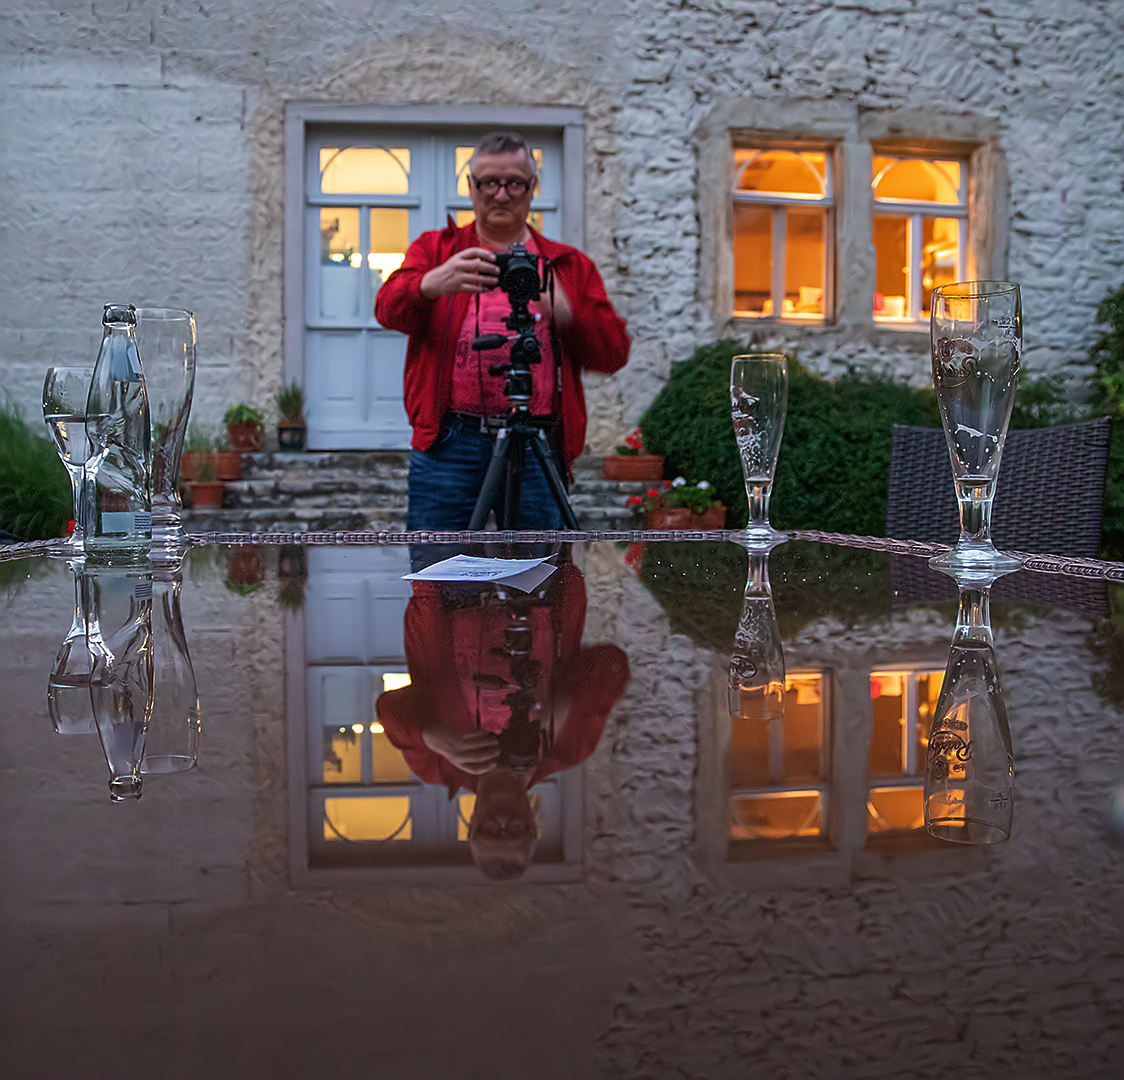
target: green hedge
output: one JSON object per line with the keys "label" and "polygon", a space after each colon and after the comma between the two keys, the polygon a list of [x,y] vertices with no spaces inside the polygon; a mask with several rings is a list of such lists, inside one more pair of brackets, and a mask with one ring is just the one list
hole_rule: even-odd
{"label": "green hedge", "polygon": [[32,431],[18,413],[11,409],[0,412],[0,529],[28,541],[66,535],[72,515],[72,496],[69,478],[52,444],[47,438]]}
{"label": "green hedge", "polygon": [[[862,535],[883,535],[893,423],[940,427],[940,417],[932,388],[914,388],[887,378],[850,371],[834,381],[814,376],[790,355],[788,412],[775,480],[770,519],[780,529],[818,529]],[[666,458],[666,475],[683,475],[691,482],[709,480],[729,510],[728,523],[732,528],[744,525],[747,515],[744,483],[730,417],[729,376],[733,356],[761,350],[729,339],[701,347],[690,359],[673,367],[669,381],[640,421],[646,448]],[[1060,386],[1052,380],[1029,380],[1021,387],[1011,427],[1038,427],[1070,419]]]}

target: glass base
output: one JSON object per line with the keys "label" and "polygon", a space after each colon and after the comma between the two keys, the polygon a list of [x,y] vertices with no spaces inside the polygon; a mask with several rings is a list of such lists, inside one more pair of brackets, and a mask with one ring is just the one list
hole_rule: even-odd
{"label": "glass base", "polygon": [[70,559],[85,559],[85,549],[83,539],[73,534],[69,537],[59,538],[51,542],[47,550],[48,556],[63,557]]}
{"label": "glass base", "polygon": [[167,774],[185,772],[195,768],[197,764],[196,757],[186,754],[165,754],[150,756],[146,755],[141,762],[140,770],[142,774]]}
{"label": "glass base", "polygon": [[988,845],[1002,843],[1009,839],[1009,828],[999,823],[990,822],[971,817],[935,819],[926,824],[926,831],[935,838],[948,842],[972,845]]}
{"label": "glass base", "polygon": [[727,534],[729,540],[750,550],[759,550],[766,551],[786,542],[790,537],[789,533],[776,530],[767,524],[763,526],[757,525],[748,526],[744,529],[731,531]]}
{"label": "glass base", "polygon": [[1020,569],[1022,564],[1017,557],[997,550],[990,541],[985,542],[962,542],[946,552],[929,559],[929,567],[954,575],[963,574],[977,575],[982,578],[990,576],[992,580]]}

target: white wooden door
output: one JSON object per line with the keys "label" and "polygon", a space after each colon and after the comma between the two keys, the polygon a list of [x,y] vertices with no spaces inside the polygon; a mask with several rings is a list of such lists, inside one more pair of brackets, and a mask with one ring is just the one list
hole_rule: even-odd
{"label": "white wooden door", "polygon": [[[411,434],[402,402],[406,336],[380,327],[373,315],[374,297],[385,278],[399,265],[409,243],[423,231],[443,227],[449,214],[461,225],[472,218],[466,165],[483,127],[423,131],[353,124],[313,128],[306,143],[304,374],[308,444],[310,450],[406,448]],[[536,151],[541,186],[532,206],[531,224],[549,236],[559,236],[562,213],[562,134],[551,131],[526,133]]]}

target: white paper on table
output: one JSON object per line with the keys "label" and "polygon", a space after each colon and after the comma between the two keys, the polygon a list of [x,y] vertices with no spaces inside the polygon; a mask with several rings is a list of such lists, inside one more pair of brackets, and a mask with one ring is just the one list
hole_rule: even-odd
{"label": "white paper on table", "polygon": [[417,572],[403,575],[404,580],[440,581],[445,582],[476,582],[502,584],[528,593],[534,590],[555,571],[556,567],[546,561],[549,557],[529,559],[501,559],[459,555],[433,564]]}

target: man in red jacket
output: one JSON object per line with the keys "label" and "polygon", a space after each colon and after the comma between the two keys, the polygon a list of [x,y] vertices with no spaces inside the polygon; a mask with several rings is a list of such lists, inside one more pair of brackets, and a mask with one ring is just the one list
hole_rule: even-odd
{"label": "man in red jacket", "polygon": [[[495,254],[519,242],[551,264],[554,288],[529,307],[540,316],[536,331],[543,361],[532,368],[531,414],[546,427],[564,478],[585,445],[586,411],[580,373],[582,369],[613,373],[626,364],[630,342],[623,322],[613,309],[594,263],[577,249],[546,239],[526,223],[538,178],[530,145],[514,132],[495,132],[481,139],[469,164],[469,188],[476,221],[458,229],[450,218],[447,228],[426,232],[411,244],[400,267],[389,277],[376,296],[375,315],[381,325],[409,335],[405,371],[405,405],[413,429],[407,529],[466,529],[492,455],[495,431],[505,422],[509,406],[502,377],[489,374],[488,367],[506,362],[509,349],[476,351],[470,345],[477,333],[510,333],[502,321],[511,311],[506,293],[499,289]],[[535,456],[527,453],[518,527],[528,529],[558,529],[563,521]],[[502,520],[502,505],[496,507],[497,520]]]}

